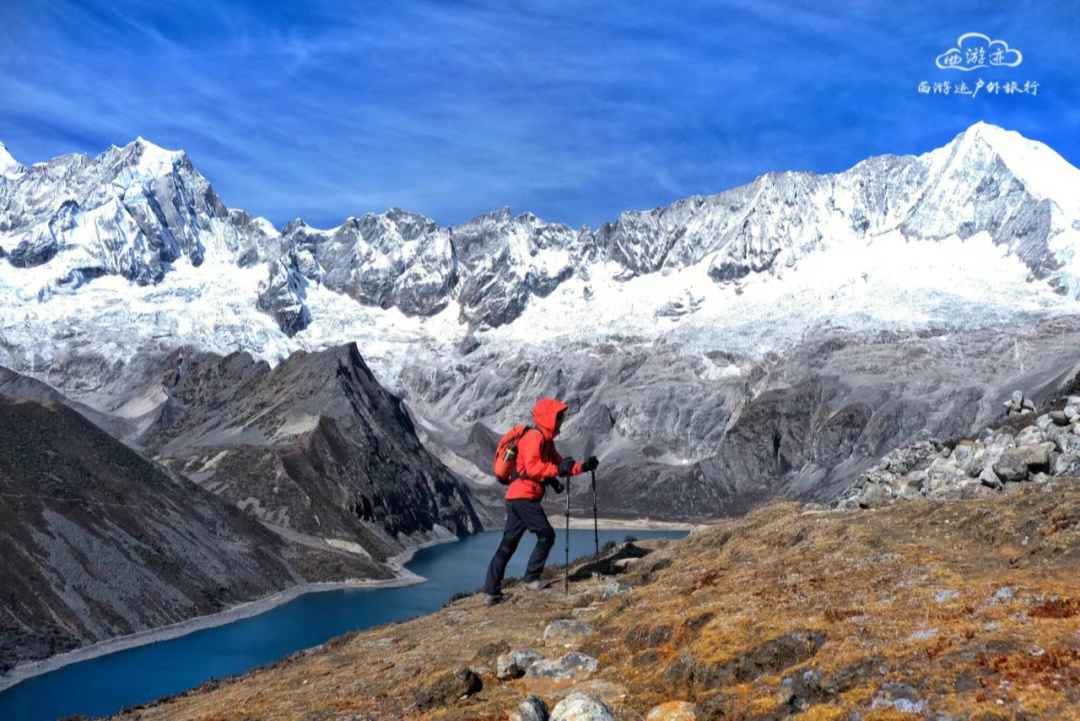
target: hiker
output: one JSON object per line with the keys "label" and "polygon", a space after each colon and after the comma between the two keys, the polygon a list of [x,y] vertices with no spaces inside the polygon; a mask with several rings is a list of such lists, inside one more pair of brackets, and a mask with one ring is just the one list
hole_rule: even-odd
{"label": "hiker", "polygon": [[526,530],[537,535],[537,543],[529,559],[524,578],[526,588],[537,591],[551,584],[540,577],[555,538],[555,533],[540,503],[549,485],[557,494],[565,489],[556,476],[568,477],[596,469],[599,463],[594,456],[578,464],[572,457],[563,458],[554,448],[554,438],[558,436],[567,406],[555,398],[543,398],[536,403],[532,413],[534,426],[523,433],[517,442],[516,473],[505,494],[507,518],[503,538],[490,563],[484,588],[486,606],[502,601],[501,586],[506,566]]}

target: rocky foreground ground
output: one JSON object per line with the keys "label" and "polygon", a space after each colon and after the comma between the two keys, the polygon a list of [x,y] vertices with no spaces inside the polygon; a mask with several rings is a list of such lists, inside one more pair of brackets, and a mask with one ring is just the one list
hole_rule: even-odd
{"label": "rocky foreground ground", "polygon": [[308,720],[421,719],[552,719],[857,719],[861,721],[911,719],[1080,719],[1080,478],[1057,478],[1050,482],[1019,484],[1016,492],[969,499],[924,500],[859,511],[819,511],[788,503],[770,504],[741,519],[718,523],[679,541],[640,542],[647,555],[623,548],[620,559],[591,567],[617,575],[593,578],[580,564],[567,596],[561,584],[540,593],[509,586],[507,602],[489,609],[478,594],[454,600],[436,614],[345,636],[236,678],[210,682],[190,692],[120,714],[123,719],[304,719]]}

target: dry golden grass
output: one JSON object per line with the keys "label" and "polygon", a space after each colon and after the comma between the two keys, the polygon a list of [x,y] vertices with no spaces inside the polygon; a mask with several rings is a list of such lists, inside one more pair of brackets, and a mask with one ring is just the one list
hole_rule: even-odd
{"label": "dry golden grass", "polygon": [[[495,656],[509,648],[536,647],[555,658],[569,649],[543,646],[540,636],[549,620],[578,616],[590,622],[596,631],[575,646],[599,659],[601,667],[591,680],[607,681],[618,718],[640,720],[656,704],[681,699],[699,703],[700,718],[831,720],[861,715],[862,721],[924,718],[927,712],[960,719],[1080,719],[1080,482],[1070,481],[1054,492],[1035,489],[984,500],[907,504],[856,513],[803,513],[796,503],[775,503],[675,542],[643,543],[656,549],[619,578],[632,588],[627,595],[601,601],[594,581],[573,584],[567,599],[559,587],[536,595],[512,588],[507,603],[487,609],[476,595],[456,602],[436,614],[343,637],[316,651],[302,653],[234,679],[122,715],[128,719],[342,719],[505,719],[527,693],[537,693],[551,703],[574,682],[523,679],[501,682],[494,677]],[[485,688],[476,695],[422,715],[414,703],[414,692],[440,673],[464,666],[480,669]],[[812,670],[825,690],[799,704],[780,695],[782,679]],[[796,632],[823,640],[808,656],[787,660],[768,643]]]}

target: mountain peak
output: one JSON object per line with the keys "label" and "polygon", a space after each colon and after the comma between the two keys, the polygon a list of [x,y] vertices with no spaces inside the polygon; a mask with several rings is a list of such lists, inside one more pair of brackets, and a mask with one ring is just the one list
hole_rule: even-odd
{"label": "mountain peak", "polygon": [[4,143],[0,142],[0,174],[7,176],[15,176],[25,172],[26,168],[12,157]]}
{"label": "mountain peak", "polygon": [[176,164],[186,156],[183,150],[176,151],[163,148],[139,136],[136,140],[129,143],[121,149],[121,158],[134,161],[130,163],[139,174],[161,175],[170,172]]}
{"label": "mountain peak", "polygon": [[1036,197],[1053,201],[1067,214],[1074,215],[1080,211],[1080,171],[1045,144],[1025,137],[1018,132],[1000,127],[980,120],[958,135],[952,143],[960,146],[961,156],[965,154],[965,150],[981,143],[997,154],[1014,175],[1023,182],[1028,191]]}

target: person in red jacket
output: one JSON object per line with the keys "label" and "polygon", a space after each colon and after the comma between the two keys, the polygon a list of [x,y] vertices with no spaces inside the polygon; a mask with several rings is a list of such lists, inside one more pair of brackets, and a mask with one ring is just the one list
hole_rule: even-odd
{"label": "person in red jacket", "polygon": [[545,514],[541,504],[547,485],[560,494],[564,489],[557,476],[567,477],[593,470],[598,466],[597,458],[591,457],[583,463],[576,463],[572,457],[563,458],[554,448],[554,438],[559,435],[561,425],[567,406],[555,398],[543,398],[535,404],[532,414],[535,425],[523,434],[517,444],[516,473],[505,494],[507,515],[503,538],[489,565],[484,588],[486,605],[501,602],[501,584],[507,563],[515,551],[526,529],[537,535],[537,543],[529,559],[524,579],[527,588],[537,590],[547,587],[551,582],[540,579],[547,557],[555,540],[555,533]]}

